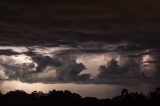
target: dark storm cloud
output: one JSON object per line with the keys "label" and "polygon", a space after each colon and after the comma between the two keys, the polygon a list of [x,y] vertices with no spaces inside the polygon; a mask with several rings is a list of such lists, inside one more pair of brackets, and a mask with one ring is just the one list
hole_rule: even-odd
{"label": "dark storm cloud", "polygon": [[[96,80],[100,82],[101,84],[101,82],[105,83],[120,84],[136,84],[144,82],[148,79],[144,74],[145,73],[141,72],[141,68],[140,63],[139,63],[134,59],[126,59],[124,64],[123,65],[119,65],[117,60],[113,59],[111,60],[105,65],[100,66],[99,69],[100,73],[97,75]],[[138,81],[140,82],[137,82]]]}
{"label": "dark storm cloud", "polygon": [[[142,0],[114,0],[110,1],[102,0],[83,0],[79,1],[67,0],[68,1],[63,0],[57,1],[45,0],[17,0],[13,1],[9,0],[1,0],[0,5],[1,9],[0,10],[1,17],[0,18],[0,33],[1,38],[0,44],[3,45],[60,45],[62,44],[74,46],[79,42],[85,42],[92,41],[110,43],[115,43],[124,41],[139,44],[144,48],[157,48],[159,44],[160,40],[159,32],[160,22],[160,17],[159,13],[160,9],[159,6],[160,2],[157,0],[146,0],[145,2]],[[13,40],[7,40],[11,38]]]}
{"label": "dark storm cloud", "polygon": [[35,52],[34,52],[30,50],[30,51],[23,53],[31,57],[33,61],[37,64],[36,71],[36,72],[40,72],[44,71],[44,69],[48,66],[52,66],[57,67],[61,65],[61,60],[60,60],[57,58],[53,58],[48,56],[44,56]]}
{"label": "dark storm cloud", "polygon": [[6,49],[8,50],[0,50],[0,55],[10,56],[13,55],[17,55],[22,54],[17,52],[16,52],[11,49]]}
{"label": "dark storm cloud", "polygon": [[152,53],[153,59],[154,60],[148,61],[148,63],[154,64],[156,69],[155,74],[154,72],[155,77],[154,75],[155,83],[159,83],[160,81],[160,66],[159,68],[160,64],[160,56],[159,52],[154,52]]}
{"label": "dark storm cloud", "polygon": [[58,80],[66,82],[64,81],[73,81],[77,82],[75,81],[79,82],[78,81],[82,82],[86,81],[86,82],[90,79],[90,75],[88,74],[84,74],[80,75],[80,74],[85,68],[85,66],[81,63],[76,63],[76,57],[72,55],[64,55],[59,58],[63,59],[61,67],[57,68],[57,74],[56,72],[57,78]]}
{"label": "dark storm cloud", "polygon": [[158,49],[148,49],[144,50],[140,49],[135,50],[135,52],[131,52],[131,54],[128,50],[128,55],[127,53],[126,57],[133,58],[137,58],[141,57],[145,55],[154,55],[160,52],[160,51],[159,47]]}

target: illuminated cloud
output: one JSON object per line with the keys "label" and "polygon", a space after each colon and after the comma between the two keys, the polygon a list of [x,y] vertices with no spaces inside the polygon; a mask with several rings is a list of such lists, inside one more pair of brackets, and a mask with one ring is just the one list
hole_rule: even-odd
{"label": "illuminated cloud", "polygon": [[[57,82],[66,83],[95,83],[118,84],[135,84],[137,80],[142,80],[138,82],[145,82],[149,80],[152,81],[158,71],[157,66],[156,59],[159,57],[156,55],[156,51],[148,52],[146,55],[146,50],[136,51],[132,51],[128,50],[124,51],[119,50],[117,47],[124,45],[122,44],[118,45],[108,45],[104,46],[110,48],[105,48],[106,51],[100,53],[94,52],[87,52],[82,50],[83,48],[79,49],[73,48],[66,48],[42,47],[28,47],[26,51],[20,52],[12,52],[14,47],[10,47],[10,49],[1,47],[3,51],[8,51],[0,56],[1,62],[0,61],[1,71],[0,76],[2,80],[19,80],[25,82],[32,83],[36,82],[51,83],[59,83]],[[112,46],[112,51],[105,52],[111,48]]]}

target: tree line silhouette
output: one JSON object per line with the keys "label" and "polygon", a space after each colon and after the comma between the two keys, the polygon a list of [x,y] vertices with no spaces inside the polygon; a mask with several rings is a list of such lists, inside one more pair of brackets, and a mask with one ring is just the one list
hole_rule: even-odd
{"label": "tree line silhouette", "polygon": [[59,91],[53,90],[45,94],[42,92],[33,91],[31,94],[27,94],[27,93],[21,90],[11,91],[5,94],[4,95],[1,91],[0,94],[0,105],[5,106],[117,106],[121,105],[126,106],[135,106],[139,105],[144,106],[148,105],[151,106],[160,106],[160,87],[159,87],[154,90],[155,91],[150,92],[146,95],[145,95],[142,93],[132,92],[128,92],[128,90],[127,89],[123,89],[121,93],[121,95],[114,97],[111,99],[98,99],[94,97],[86,97],[82,98],[79,94],[73,93],[67,90],[63,91]]}

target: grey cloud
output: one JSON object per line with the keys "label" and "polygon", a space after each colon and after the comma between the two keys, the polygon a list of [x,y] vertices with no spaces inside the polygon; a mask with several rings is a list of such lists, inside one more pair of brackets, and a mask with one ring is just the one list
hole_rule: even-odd
{"label": "grey cloud", "polygon": [[[127,59],[123,65],[119,65],[117,60],[113,59],[106,64],[108,65],[103,65],[99,67],[99,69],[100,73],[97,75],[96,80],[100,82],[107,83],[124,84],[133,84],[140,83],[143,79],[143,81],[147,80],[147,77],[139,70],[141,70],[140,65],[139,63],[132,59]],[[138,81],[140,82],[135,82]]]}
{"label": "grey cloud", "polygon": [[[73,48],[65,50],[58,50],[54,52],[53,51],[53,55],[47,56],[42,54],[35,51],[34,46],[33,49],[28,48],[28,51],[20,53],[25,55],[31,57],[31,60],[33,60],[33,63],[23,64],[15,64],[14,60],[9,58],[6,53],[7,58],[8,57],[7,62],[3,62],[3,59],[1,62],[1,66],[5,67],[4,68],[5,73],[10,79],[21,80],[21,81],[33,83],[34,82],[52,83],[63,82],[84,83],[88,83],[119,84],[130,84],[143,81],[148,81],[153,79],[157,80],[158,83],[159,81],[159,67],[158,69],[159,63],[159,58],[158,51],[153,49],[154,50],[147,51],[143,50],[137,51],[120,51],[122,50],[116,51],[118,45],[105,45],[106,49],[110,48],[114,51],[111,52],[106,52],[109,53],[116,52],[117,54],[122,56],[120,60],[118,61],[114,59],[113,59],[105,65],[100,66],[99,70],[99,74],[95,79],[91,79],[91,75],[89,74],[81,74],[82,71],[86,69],[86,68],[85,64],[79,63],[76,62],[77,56],[82,54],[95,53],[98,55],[97,52],[84,52],[82,47],[78,49]],[[145,55],[152,55],[154,59],[151,64],[155,64],[157,70],[152,77],[147,77],[145,71],[141,70],[141,65],[145,63],[141,63],[142,57]],[[89,47],[85,47],[86,50],[90,50]],[[126,46],[126,44],[120,45],[122,46]],[[35,66],[36,70],[32,70]],[[34,63],[38,64],[37,65],[36,67]],[[135,56],[132,58],[134,56],[130,56],[130,54]],[[152,61],[148,61],[149,64]],[[12,54],[11,52],[10,55],[12,55]],[[15,55],[17,54],[13,53]]]}
{"label": "grey cloud", "polygon": [[6,49],[8,50],[0,50],[0,55],[10,56],[13,55],[17,55],[22,54],[17,52],[16,52],[11,49]]}
{"label": "grey cloud", "polygon": [[38,67],[37,65],[36,69],[39,73],[40,72],[44,70],[47,66],[52,66],[57,67],[61,65],[60,60],[59,62],[58,58],[51,58],[48,56],[42,56],[38,55],[40,56],[33,56],[35,57],[32,56],[33,61],[37,63]]}
{"label": "grey cloud", "polygon": [[159,52],[159,48],[157,49],[148,49],[144,50],[138,49],[140,50],[134,50],[136,51],[129,53],[131,52],[127,51],[128,53],[129,54],[125,55],[125,57],[132,58],[137,58],[141,57],[145,55],[154,55],[154,54]]}
{"label": "grey cloud", "polygon": [[[2,69],[5,74],[6,77],[10,80],[19,80],[25,82],[31,83],[36,82],[50,83],[63,82],[83,83],[86,81],[86,82],[90,80],[90,74],[84,74],[80,75],[80,74],[85,68],[85,66],[81,63],[76,63],[76,55],[72,54],[64,54],[62,53],[58,55],[58,54],[52,57],[42,55],[37,53],[30,50],[28,52],[24,52],[21,54],[25,54],[27,56],[31,57],[31,58],[33,62],[31,63],[16,63],[15,60],[9,57],[3,57],[7,59],[1,59],[0,66],[2,66],[3,69]],[[37,66],[35,65],[36,63],[37,65]]]}
{"label": "grey cloud", "polygon": [[73,52],[73,54],[68,53],[68,50],[66,54],[65,52],[67,51],[62,51],[57,53],[54,57],[45,56],[35,53],[31,51],[28,52],[24,54],[28,54],[33,60],[38,65],[35,72],[32,72],[36,74],[43,72],[46,68],[48,66],[52,66],[56,71],[56,77],[52,79],[51,80],[59,82],[79,82],[88,81],[90,79],[90,75],[89,74],[85,74],[79,75],[81,74],[79,73],[85,69],[85,66],[81,63],[76,63],[76,56]]}
{"label": "grey cloud", "polygon": [[152,52],[153,60],[154,61],[149,61],[149,63],[154,64],[156,69],[155,74],[154,72],[154,77],[153,78],[155,79],[155,83],[156,81],[159,85],[160,81],[159,82],[160,78],[160,66],[159,68],[160,64],[160,57],[159,52],[154,52],[153,54]]}
{"label": "grey cloud", "polygon": [[33,68],[31,64],[33,63],[27,64],[23,63],[25,64],[15,64],[14,60],[12,59],[8,59],[8,62],[6,62],[2,60],[1,61],[0,65],[3,67],[3,72],[4,70],[5,76],[8,78],[6,79],[13,80],[19,80],[24,81],[31,80],[32,79],[29,73],[33,71],[32,68]]}
{"label": "grey cloud", "polygon": [[62,66],[58,68],[57,69],[57,79],[59,79],[63,81],[85,81],[89,80],[90,77],[91,76],[86,74],[80,75],[80,71],[81,73],[85,68],[85,66],[81,63],[76,63],[75,57],[74,57],[71,55],[63,55],[65,56],[61,57],[63,59]]}
{"label": "grey cloud", "polygon": [[37,72],[43,72],[41,71],[46,70],[44,69],[48,66],[52,66],[57,67],[61,65],[61,61],[63,61],[58,58],[53,58],[48,56],[44,56],[35,52],[34,52],[30,50],[30,51],[23,53],[31,57],[33,61],[37,64],[36,71]]}

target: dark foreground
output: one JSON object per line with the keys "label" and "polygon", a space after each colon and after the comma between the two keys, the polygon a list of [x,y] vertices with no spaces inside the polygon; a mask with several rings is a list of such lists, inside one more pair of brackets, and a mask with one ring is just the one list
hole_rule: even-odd
{"label": "dark foreground", "polygon": [[47,94],[45,94],[41,92],[37,92],[35,91],[30,94],[27,94],[26,92],[18,90],[16,91],[11,91],[5,94],[0,93],[0,106],[121,106],[119,105],[126,106],[148,106],[146,105],[155,106],[160,106],[160,88],[156,88],[153,92],[151,92],[146,95],[145,95],[141,93],[129,93],[127,89],[123,89],[121,93],[121,95],[114,97],[111,99],[99,99],[92,97],[87,97],[83,98],[79,95],[66,90],[67,91],[54,91],[56,90],[51,91]]}

